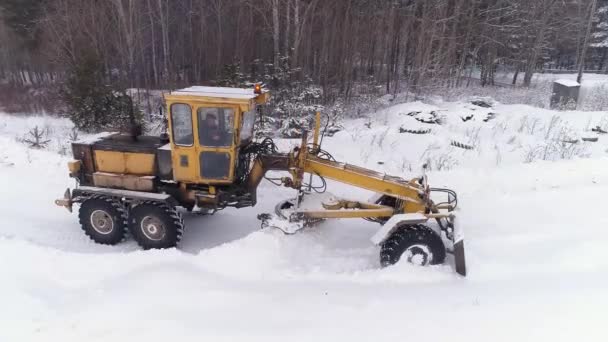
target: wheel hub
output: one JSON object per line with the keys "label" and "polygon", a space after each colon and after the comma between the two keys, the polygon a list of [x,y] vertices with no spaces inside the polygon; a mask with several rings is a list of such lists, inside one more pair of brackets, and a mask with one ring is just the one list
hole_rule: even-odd
{"label": "wheel hub", "polygon": [[105,235],[109,234],[113,231],[114,227],[114,221],[109,213],[103,210],[98,209],[92,212],[90,218],[92,228],[99,233]]}
{"label": "wheel hub", "polygon": [[153,216],[147,216],[142,219],[141,224],[141,229],[143,233],[147,238],[151,240],[156,241],[162,240],[165,236],[166,232],[165,228],[161,220]]}
{"label": "wheel hub", "polygon": [[418,245],[413,245],[406,249],[405,254],[407,261],[413,264],[420,266],[425,266],[429,264],[432,258],[432,254],[427,246],[416,244]]}

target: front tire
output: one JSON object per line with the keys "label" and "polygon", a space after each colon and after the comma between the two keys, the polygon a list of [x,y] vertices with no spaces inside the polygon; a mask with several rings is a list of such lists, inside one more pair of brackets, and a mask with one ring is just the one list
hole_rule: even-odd
{"label": "front tire", "polygon": [[427,226],[419,224],[414,225],[403,225],[397,228],[395,232],[381,245],[380,258],[380,262],[383,267],[395,264],[403,257],[409,262],[418,265],[423,266],[440,264],[444,262],[446,255],[445,247],[439,235],[433,230]]}
{"label": "front tire", "polygon": [[99,196],[95,196],[84,201],[81,205],[79,211],[79,220],[84,233],[92,240],[100,244],[111,245],[115,245],[124,240],[126,235],[127,217],[126,211],[120,203],[110,198]]}
{"label": "front tire", "polygon": [[176,247],[180,241],[182,237],[184,227],[182,218],[180,214],[176,209],[163,204],[149,202],[145,202],[134,207],[130,212],[129,225],[129,229],[133,237],[142,248],[147,249],[160,249]]}

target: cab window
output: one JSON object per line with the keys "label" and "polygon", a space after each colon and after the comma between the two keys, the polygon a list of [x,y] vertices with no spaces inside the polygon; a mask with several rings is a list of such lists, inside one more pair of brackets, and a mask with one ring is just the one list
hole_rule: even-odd
{"label": "cab window", "polygon": [[199,137],[201,146],[210,147],[227,147],[232,145],[233,137],[234,115],[234,109],[230,108],[214,108],[202,107],[197,110],[198,121]]}
{"label": "cab window", "polygon": [[192,113],[190,106],[185,104],[176,103],[171,105],[171,110],[172,130],[173,140],[176,145],[187,146],[193,146],[193,136]]}
{"label": "cab window", "polygon": [[252,110],[243,113],[243,120],[241,134],[241,142],[243,142],[251,139],[253,135],[253,131],[254,127],[256,110],[254,107]]}

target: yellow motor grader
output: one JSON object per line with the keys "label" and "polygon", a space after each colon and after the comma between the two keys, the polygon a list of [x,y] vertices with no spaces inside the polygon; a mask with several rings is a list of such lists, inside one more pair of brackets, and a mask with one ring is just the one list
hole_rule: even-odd
{"label": "yellow motor grader", "polygon": [[[88,141],[73,142],[72,147],[74,160],[68,163],[69,175],[77,180],[77,186],[71,191],[67,189],[63,198],[55,202],[71,211],[75,203],[80,204],[79,219],[84,233],[97,243],[113,245],[123,241],[128,232],[143,249],[175,247],[181,241],[184,225],[181,214],[185,210],[212,213],[227,207],[248,207],[256,205],[256,190],[268,171],[285,171],[285,176],[271,181],[299,190],[297,198],[279,203],[274,214],[261,214],[262,227],[276,227],[288,234],[326,219],[341,218],[361,218],[378,223],[382,226],[370,240],[380,246],[380,264],[387,267],[403,258],[420,265],[440,264],[446,260],[446,252],[452,255],[456,272],[465,276],[464,242],[462,232],[455,223],[456,194],[451,190],[429,188],[426,176],[407,180],[337,161],[319,145],[321,115],[317,114],[314,134],[311,144],[305,131],[300,144],[287,152],[279,152],[272,139],[254,140],[254,125],[259,107],[268,102],[270,94],[258,85],[251,89],[194,86],[166,94],[168,132],[157,136],[136,136],[110,132]],[[376,196],[369,201],[356,201],[331,197],[316,208],[299,205],[312,185],[305,182],[306,175],[329,179],[375,192]],[[436,204],[430,196],[439,192],[446,200]],[[427,221],[437,221],[433,228]]]}

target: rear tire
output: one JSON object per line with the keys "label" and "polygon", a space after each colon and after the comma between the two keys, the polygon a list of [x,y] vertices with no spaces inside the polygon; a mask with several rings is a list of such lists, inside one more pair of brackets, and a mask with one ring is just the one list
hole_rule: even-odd
{"label": "rear tire", "polygon": [[381,245],[380,258],[380,262],[383,267],[395,264],[402,258],[406,258],[408,262],[418,265],[423,266],[440,264],[444,262],[446,255],[445,247],[439,235],[429,227],[420,224],[414,225],[402,225]]}
{"label": "rear tire", "polygon": [[130,212],[129,225],[129,229],[133,237],[142,248],[147,249],[160,249],[176,247],[181,240],[184,227],[182,218],[180,214],[176,209],[163,204],[149,202],[145,202],[134,207]]}
{"label": "rear tire", "polygon": [[84,233],[92,240],[99,244],[112,245],[118,244],[125,239],[127,228],[127,216],[126,211],[122,205],[113,199],[101,196],[94,196],[84,201],[81,205],[79,211],[79,220]]}

